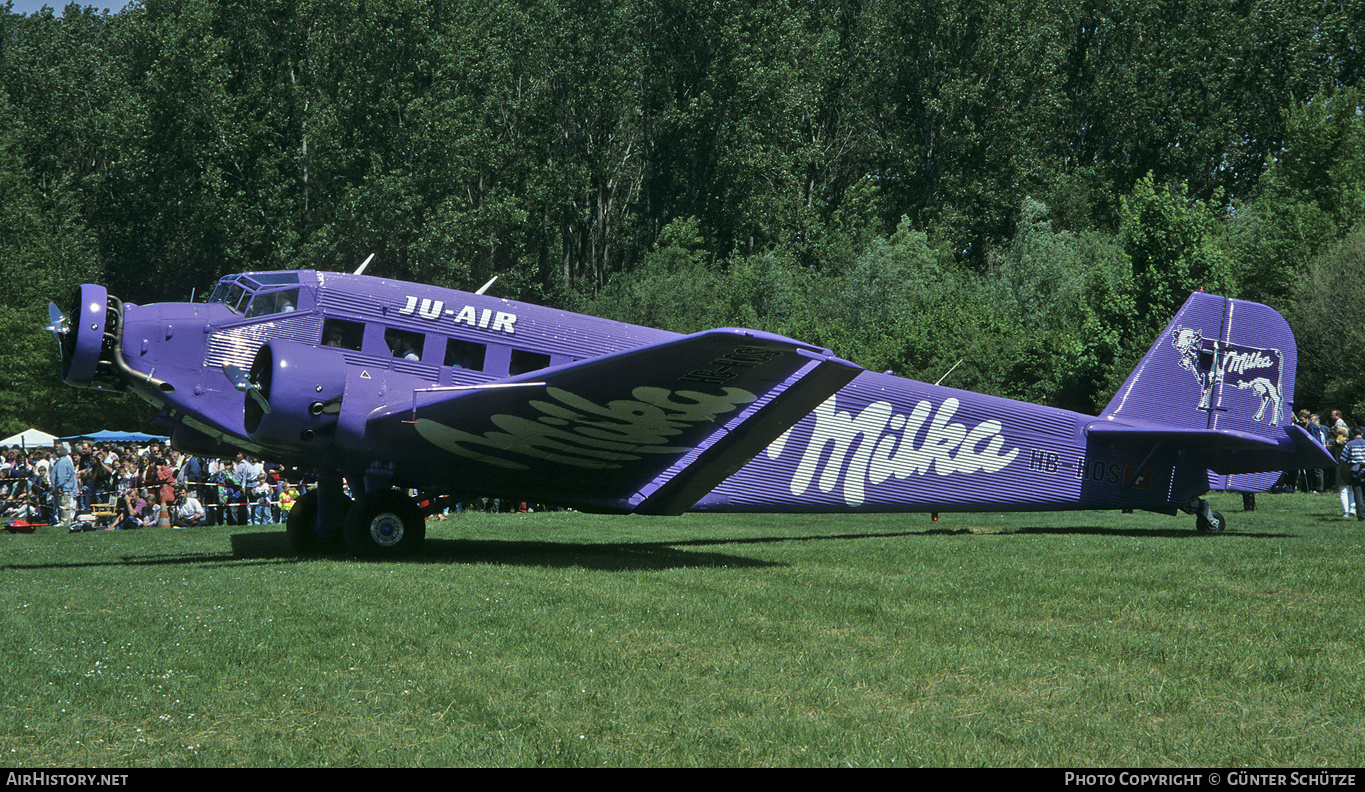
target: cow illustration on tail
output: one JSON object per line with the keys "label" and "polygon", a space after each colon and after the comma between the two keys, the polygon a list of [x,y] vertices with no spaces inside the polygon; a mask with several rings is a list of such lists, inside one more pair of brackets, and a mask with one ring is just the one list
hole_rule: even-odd
{"label": "cow illustration on tail", "polygon": [[1261,399],[1261,404],[1252,419],[1274,425],[1279,424],[1283,402],[1282,391],[1283,356],[1279,350],[1242,346],[1204,338],[1201,330],[1177,326],[1172,332],[1172,345],[1181,355],[1179,365],[1193,374],[1201,386],[1200,410],[1211,409],[1215,389],[1220,383],[1244,390],[1249,389]]}

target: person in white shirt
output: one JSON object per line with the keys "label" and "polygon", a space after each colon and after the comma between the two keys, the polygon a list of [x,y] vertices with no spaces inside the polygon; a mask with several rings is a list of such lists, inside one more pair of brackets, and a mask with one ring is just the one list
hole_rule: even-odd
{"label": "person in white shirt", "polygon": [[268,507],[263,509],[260,501],[262,496],[262,488],[265,484],[264,464],[239,454],[239,462],[237,466],[237,471],[246,500],[252,503],[250,510],[250,524],[257,525],[268,523]]}
{"label": "person in white shirt", "polygon": [[203,525],[205,521],[206,513],[200,501],[187,493],[186,487],[178,486],[176,490],[176,501],[171,513],[172,525],[176,527],[186,527]]}

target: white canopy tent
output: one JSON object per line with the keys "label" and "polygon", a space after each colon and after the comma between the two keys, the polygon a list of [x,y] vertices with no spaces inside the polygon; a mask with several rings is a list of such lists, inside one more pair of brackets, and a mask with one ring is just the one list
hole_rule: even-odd
{"label": "white canopy tent", "polygon": [[55,436],[34,428],[30,428],[16,435],[0,440],[0,447],[20,446],[27,449],[44,447],[50,448],[57,439]]}

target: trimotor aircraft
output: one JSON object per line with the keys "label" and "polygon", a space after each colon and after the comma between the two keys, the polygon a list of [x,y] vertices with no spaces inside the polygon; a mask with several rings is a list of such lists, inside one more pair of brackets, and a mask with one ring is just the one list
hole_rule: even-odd
{"label": "trimotor aircraft", "polygon": [[1296,360],[1295,340],[1284,318],[1264,305],[1195,292],[1098,417],[869,372],[824,349],[756,330],[722,329],[684,335],[489,296],[353,273],[274,271],[224,276],[205,302],[131,305],[93,284],[79,286],[67,316],[52,304],[48,319],[61,349],[63,381],[73,386],[132,391],[155,406],[175,448],[206,456],[246,454],[316,471],[319,484],[289,511],[288,540],[300,553],[344,546],[357,555],[384,556],[415,552],[426,537],[421,501],[438,492],[459,499],[483,496],[566,506],[590,512],[671,515],[686,512],[947,512],[1115,509],[1194,514],[1198,530],[1222,531],[1225,521],[1203,497],[1210,489],[1264,490],[1285,470],[1332,466],[1331,454],[1290,420]]}

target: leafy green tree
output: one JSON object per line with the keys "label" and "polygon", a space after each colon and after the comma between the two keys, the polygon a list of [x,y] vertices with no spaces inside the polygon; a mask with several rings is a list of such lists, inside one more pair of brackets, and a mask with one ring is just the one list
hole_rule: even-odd
{"label": "leafy green tree", "polygon": [[693,217],[671,222],[661,233],[655,247],[632,272],[613,278],[596,296],[584,291],[574,309],[621,321],[684,333],[691,333],[715,327],[717,323],[718,295],[723,278],[713,267],[702,247],[698,221]]}
{"label": "leafy green tree", "polygon": [[1190,292],[1201,288],[1219,294],[1236,295],[1229,258],[1223,251],[1219,237],[1223,227],[1219,216],[1209,202],[1190,199],[1186,186],[1158,186],[1149,173],[1122,199],[1120,240],[1131,260],[1136,313],[1142,337],[1154,336],[1184,302]]}
{"label": "leafy green tree", "polygon": [[1046,204],[1028,197],[1023,201],[1011,244],[977,280],[982,301],[993,307],[999,350],[991,392],[1080,411],[1095,411],[1103,402],[1109,371],[1121,356],[1122,342],[1130,332],[1132,316],[1117,300],[1131,288],[1126,282],[1128,260],[1114,240],[1096,232],[1053,231]]}
{"label": "leafy green tree", "polygon": [[1358,86],[1339,91],[1324,88],[1309,101],[1290,109],[1284,148],[1270,161],[1258,195],[1237,213],[1231,225],[1230,246],[1249,297],[1282,307],[1308,262],[1365,219],[1365,119],[1361,115],[1365,94]]}
{"label": "leafy green tree", "polygon": [[1296,399],[1300,404],[1321,405],[1323,409],[1339,408],[1358,422],[1365,417],[1365,369],[1358,351],[1365,347],[1365,257],[1365,227],[1364,223],[1357,226],[1344,238],[1328,247],[1308,264],[1302,275],[1294,281],[1287,313],[1298,343],[1299,363]]}
{"label": "leafy green tree", "polygon": [[0,360],[0,432],[8,435],[34,426],[55,434],[86,432],[107,426],[143,425],[149,416],[130,398],[92,399],[88,392],[72,389],[59,382],[60,360],[56,342],[43,328],[47,323],[46,303],[54,298],[64,309],[75,286],[94,277],[94,237],[79,219],[78,203],[69,184],[56,186],[46,194],[34,187],[34,175],[21,156],[25,128],[6,92],[0,88],[0,332],[6,340],[6,353]]}

